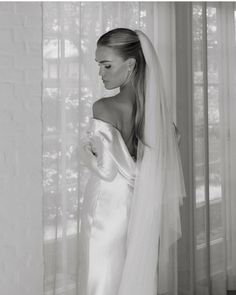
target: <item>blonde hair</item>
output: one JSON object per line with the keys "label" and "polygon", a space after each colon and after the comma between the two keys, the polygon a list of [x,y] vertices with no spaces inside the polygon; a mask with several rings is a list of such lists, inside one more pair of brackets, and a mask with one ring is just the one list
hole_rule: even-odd
{"label": "blonde hair", "polygon": [[138,138],[144,145],[144,130],[145,108],[145,72],[146,64],[144,56],[142,50],[140,41],[138,36],[136,32],[132,30],[125,28],[117,28],[107,32],[99,38],[97,42],[97,46],[105,46],[115,50],[115,52],[125,60],[129,58],[134,58],[136,61],[131,80],[135,94],[135,105],[134,105],[132,118],[134,121],[134,133],[133,142],[136,150],[137,150]]}

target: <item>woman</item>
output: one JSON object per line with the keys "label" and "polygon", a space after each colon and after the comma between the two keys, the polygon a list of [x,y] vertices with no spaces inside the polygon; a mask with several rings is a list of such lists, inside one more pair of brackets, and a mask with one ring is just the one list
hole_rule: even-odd
{"label": "woman", "polygon": [[179,205],[184,195],[183,179],[174,127],[169,117],[165,99],[161,69],[154,49],[150,41],[144,33],[127,29],[119,28],[102,35],[97,43],[96,58],[100,68],[100,74],[106,89],[120,88],[120,92],[115,96],[98,100],[93,106],[93,116],[88,134],[88,140],[83,147],[82,160],[93,172],[85,190],[80,241],[81,254],[79,263],[80,269],[80,295],[154,295],[158,292],[165,292],[169,287],[167,277],[170,255],[169,249],[180,236],[179,215]]}

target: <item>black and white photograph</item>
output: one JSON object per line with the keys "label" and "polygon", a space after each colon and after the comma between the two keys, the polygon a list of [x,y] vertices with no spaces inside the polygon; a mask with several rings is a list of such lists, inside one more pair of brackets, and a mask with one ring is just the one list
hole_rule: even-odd
{"label": "black and white photograph", "polygon": [[170,1],[0,1],[0,295],[236,295],[236,1]]}

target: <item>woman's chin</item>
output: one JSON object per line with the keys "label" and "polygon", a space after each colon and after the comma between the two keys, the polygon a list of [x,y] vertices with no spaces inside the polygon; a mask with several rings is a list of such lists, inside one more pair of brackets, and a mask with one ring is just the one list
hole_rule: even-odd
{"label": "woman's chin", "polygon": [[109,82],[103,82],[104,84],[104,88],[108,90],[113,90],[120,87],[119,85],[115,85]]}
{"label": "woman's chin", "polygon": [[110,90],[114,89],[114,87],[108,85],[104,85],[105,89]]}

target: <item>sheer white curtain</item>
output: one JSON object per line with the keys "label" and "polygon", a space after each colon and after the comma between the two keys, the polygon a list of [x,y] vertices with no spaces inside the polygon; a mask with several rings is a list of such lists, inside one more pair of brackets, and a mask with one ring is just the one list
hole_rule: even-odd
{"label": "sheer white curtain", "polygon": [[78,273],[77,262],[78,246],[77,242],[79,230],[80,205],[83,200],[83,190],[88,177],[88,170],[79,166],[77,151],[80,145],[80,140],[84,135],[91,112],[92,102],[101,97],[112,93],[105,91],[99,80],[97,66],[94,60],[95,56],[96,41],[101,34],[115,27],[128,27],[132,29],[140,29],[146,33],[154,43],[163,68],[167,94],[174,119],[175,115],[175,22],[174,3],[146,2],[43,2],[43,24],[44,79],[43,86],[44,91],[43,98],[43,143],[44,213],[44,246],[45,268],[45,294],[82,295],[77,293]]}
{"label": "sheer white curtain", "polygon": [[230,3],[220,4],[216,5],[216,11],[221,10],[218,14],[217,24],[219,29],[218,32],[219,48],[218,55],[219,77],[220,117],[222,124],[220,133],[221,135],[221,151],[222,155],[221,160],[222,190],[222,194],[225,204],[224,203],[225,222],[224,226],[225,230],[226,246],[226,264],[227,288],[230,290],[236,290],[236,216],[235,212],[236,208],[236,129],[236,118],[235,114],[236,106],[236,5],[235,1]]}
{"label": "sheer white curtain", "polygon": [[236,206],[235,199],[235,181],[236,177],[235,170],[236,166],[235,157],[235,137],[231,136],[236,132],[235,116],[234,112],[236,92],[236,50],[235,27],[235,3],[227,3],[219,2],[216,3],[193,4],[193,58],[195,62],[193,63],[194,93],[193,100],[194,118],[194,160],[195,204],[196,208],[195,213],[196,246],[195,251],[196,288],[199,294],[225,294],[227,289],[236,289],[235,263],[236,247],[235,241],[236,221],[233,210]]}
{"label": "sheer white curtain", "polygon": [[[200,295],[204,294],[221,295],[227,294],[227,290],[236,290],[236,219],[235,215],[236,203],[236,121],[235,117],[236,101],[236,7],[234,2],[198,2],[181,5],[176,4],[179,14],[179,32],[175,35],[178,40],[178,34],[182,34],[181,25],[189,24],[188,32],[190,37],[186,39],[186,47],[189,52],[185,58],[190,56],[186,65],[186,71],[192,78],[189,83],[190,87],[189,96],[176,98],[190,106],[188,110],[192,115],[184,117],[184,121],[188,123],[188,127],[184,128],[187,135],[182,137],[182,144],[189,144],[189,153],[187,161],[192,162],[185,165],[189,180],[188,189],[190,200],[185,206],[183,214],[184,219],[189,221],[188,225],[184,227],[184,233],[185,239],[180,242],[181,255],[179,256],[181,279],[180,289],[183,294],[195,294]],[[186,248],[186,254],[185,259],[182,255]],[[183,119],[176,117],[180,123]],[[183,22],[181,18],[186,18]]]}

